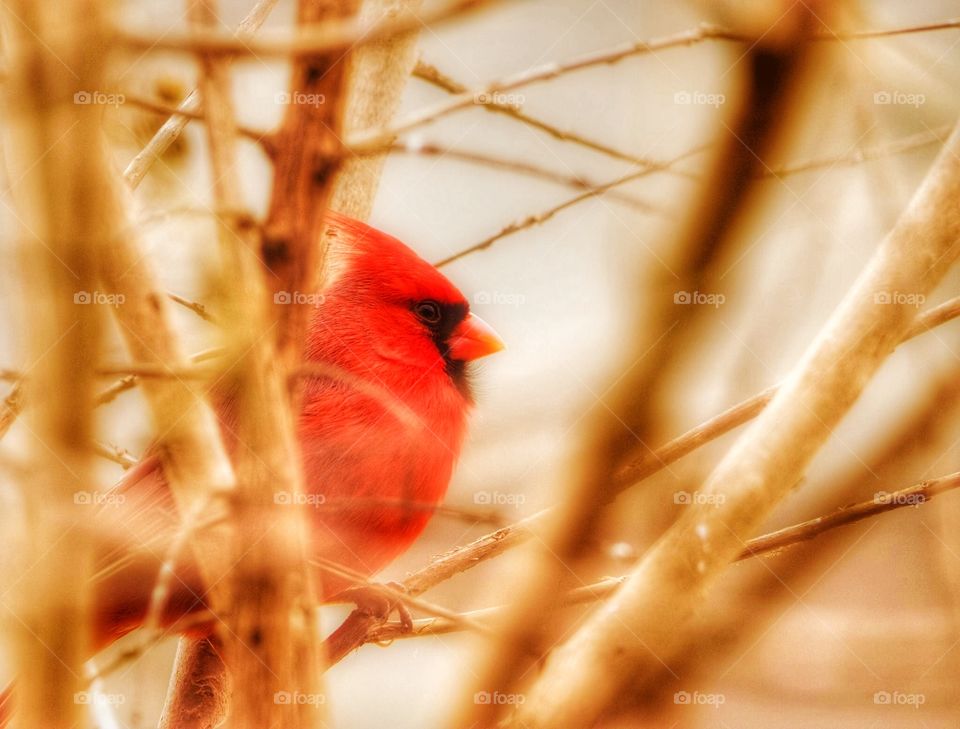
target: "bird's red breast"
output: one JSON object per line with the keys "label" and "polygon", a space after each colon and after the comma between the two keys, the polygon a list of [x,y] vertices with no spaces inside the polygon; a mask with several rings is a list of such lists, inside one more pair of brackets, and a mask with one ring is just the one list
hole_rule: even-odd
{"label": "bird's red breast", "polygon": [[[327,221],[330,246],[327,284],[315,308],[305,348],[305,358],[345,373],[345,377],[323,374],[309,378],[304,385],[299,433],[305,480],[313,553],[369,577],[378,572],[411,545],[431,518],[432,508],[443,499],[463,440],[472,399],[467,364],[504,346],[490,328],[469,311],[468,301],[450,281],[401,242],[358,221],[331,213]],[[127,495],[121,512],[109,516],[121,538],[105,554],[95,595],[97,648],[139,625],[144,617],[162,557],[151,544],[159,532],[176,530],[178,520],[159,459],[152,455],[130,470],[118,487]],[[194,564],[179,565],[163,620],[166,625],[203,606],[204,587]],[[232,416],[230,396],[220,396],[218,406],[229,448]],[[351,585],[325,574],[321,598],[329,598]]]}

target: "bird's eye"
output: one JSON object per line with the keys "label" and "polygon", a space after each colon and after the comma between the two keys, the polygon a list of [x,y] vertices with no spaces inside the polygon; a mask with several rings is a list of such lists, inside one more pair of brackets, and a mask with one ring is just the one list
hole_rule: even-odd
{"label": "bird's eye", "polygon": [[414,311],[418,318],[424,322],[431,325],[439,323],[442,317],[440,305],[436,302],[431,300],[424,300],[415,304]]}

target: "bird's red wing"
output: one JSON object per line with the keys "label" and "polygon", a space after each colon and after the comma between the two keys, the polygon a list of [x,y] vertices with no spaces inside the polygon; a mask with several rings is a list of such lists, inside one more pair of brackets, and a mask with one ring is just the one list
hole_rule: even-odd
{"label": "bird's red wing", "polygon": [[[98,555],[94,578],[94,649],[98,650],[143,623],[163,562],[170,558],[170,544],[180,525],[179,517],[158,455],[149,455],[128,471],[114,488],[98,514],[102,524],[103,546]],[[161,616],[161,626],[169,625],[190,613],[205,608],[203,597],[204,587],[188,550],[175,561],[176,570],[169,582],[169,589]]]}

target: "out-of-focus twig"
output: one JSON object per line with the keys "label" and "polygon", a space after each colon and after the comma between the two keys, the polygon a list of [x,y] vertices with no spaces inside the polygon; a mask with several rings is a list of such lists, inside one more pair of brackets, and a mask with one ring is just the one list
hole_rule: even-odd
{"label": "out-of-focus twig", "polygon": [[0,411],[0,439],[4,436],[23,409],[23,390],[20,382],[15,382],[7,395],[4,399]]}
{"label": "out-of-focus twig", "polygon": [[783,167],[759,170],[763,177],[785,178],[789,176],[820,169],[849,166],[884,157],[911,151],[943,142],[953,128],[949,124],[898,139],[889,142],[858,150],[850,154],[842,156],[826,157],[788,164]]}
{"label": "out-of-focus twig", "polygon": [[[349,66],[343,129],[345,134],[389,124],[398,109],[412,68],[416,60],[416,50],[420,26],[415,24],[406,32],[392,34],[360,45],[352,52]],[[355,219],[366,221],[371,213],[387,153],[382,152],[377,154],[349,158],[342,166],[330,199],[330,208]],[[366,0],[358,17],[361,23],[372,24],[392,17],[415,16],[421,13],[422,0]]]}

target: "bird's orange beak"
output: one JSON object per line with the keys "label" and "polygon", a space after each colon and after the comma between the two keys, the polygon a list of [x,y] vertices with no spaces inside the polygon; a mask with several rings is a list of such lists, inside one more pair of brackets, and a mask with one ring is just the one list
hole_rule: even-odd
{"label": "bird's orange beak", "polygon": [[474,314],[469,314],[453,331],[449,339],[449,354],[452,359],[460,361],[471,361],[497,352],[505,348],[505,344],[491,327],[479,317]]}

